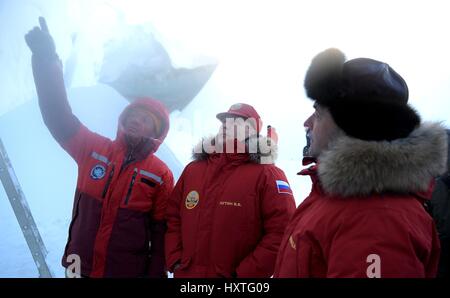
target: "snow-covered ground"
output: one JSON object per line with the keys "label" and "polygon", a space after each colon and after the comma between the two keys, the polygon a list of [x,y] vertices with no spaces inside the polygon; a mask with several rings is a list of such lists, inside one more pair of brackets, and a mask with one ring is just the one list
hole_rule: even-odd
{"label": "snow-covered ground", "polygon": [[[421,113],[423,120],[441,120],[449,124],[450,72],[450,46],[446,38],[450,22],[446,14],[445,1],[378,1],[371,6],[360,1],[274,1],[270,3],[259,1],[207,1],[31,0],[0,0],[0,129],[0,134],[49,253],[47,260],[55,276],[64,276],[60,261],[66,241],[76,181],[76,165],[51,137],[40,117],[31,71],[30,55],[23,38],[24,34],[36,24],[39,15],[45,16],[66,70],[69,98],[75,114],[91,129],[111,138],[115,137],[118,115],[128,102],[112,88],[98,82],[107,42],[124,35],[126,26],[141,25],[147,31],[151,31],[168,52],[175,67],[193,67],[203,64],[205,57],[216,57],[219,63],[211,78],[190,104],[181,110],[171,112],[171,132],[157,154],[168,163],[177,178],[190,159],[190,149],[203,136],[215,133],[220,125],[214,116],[236,102],[246,102],[255,106],[265,123],[278,128],[280,153],[277,165],[284,170],[291,184],[298,204],[308,195],[310,184],[308,179],[295,175],[301,168],[301,153],[305,143],[303,122],[312,111],[311,103],[304,95],[302,79],[312,56],[328,47],[339,47],[350,58],[364,56],[388,62],[407,80],[410,90],[410,102]],[[0,186],[0,277],[37,277],[37,271],[4,190]]]}

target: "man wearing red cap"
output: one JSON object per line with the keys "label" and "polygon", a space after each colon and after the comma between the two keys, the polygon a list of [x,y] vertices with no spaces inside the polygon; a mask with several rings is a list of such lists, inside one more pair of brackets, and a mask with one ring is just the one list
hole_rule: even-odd
{"label": "man wearing red cap", "polygon": [[[165,277],[164,238],[166,227],[164,219],[168,196],[173,188],[173,176],[167,166],[153,154],[163,141],[169,131],[169,120],[167,111],[161,103],[150,99],[139,99],[128,106],[120,115],[117,136],[114,141],[90,131],[73,115],[68,102],[63,79],[61,63],[58,58],[52,38],[49,33],[44,19],[40,17],[40,28],[36,27],[25,36],[26,41],[32,52],[32,67],[41,111],[44,121],[54,138],[74,159],[78,165],[78,178],[73,211],[73,217],[70,225],[68,239],[61,265],[71,270],[66,270],[67,276],[102,277]],[[75,259],[81,261],[80,273],[72,263]]]}
{"label": "man wearing red cap", "polygon": [[277,258],[274,277],[347,278],[435,278],[439,257],[439,238],[433,221],[424,208],[424,203],[430,200],[434,178],[446,171],[447,147],[447,134],[440,123],[422,123],[419,115],[408,103],[409,92],[406,82],[395,70],[386,63],[367,58],[359,58],[346,61],[345,55],[337,49],[328,49],[314,58],[306,74],[304,85],[308,97],[314,100],[315,112],[304,122],[310,141],[303,164],[317,163],[303,170],[298,174],[308,176],[312,179],[311,193],[299,206],[286,229]]}
{"label": "man wearing red cap", "polygon": [[256,110],[250,105],[239,103],[232,106],[227,112],[218,114],[217,117],[222,123],[219,133],[213,138],[205,139],[194,148],[193,161],[184,170],[169,200],[167,211],[168,230],[166,236],[166,264],[175,277],[269,277],[273,274],[275,258],[285,227],[295,208],[295,203],[291,189],[284,173],[273,164],[276,152],[276,143],[274,139],[259,136],[262,126],[262,122]]}

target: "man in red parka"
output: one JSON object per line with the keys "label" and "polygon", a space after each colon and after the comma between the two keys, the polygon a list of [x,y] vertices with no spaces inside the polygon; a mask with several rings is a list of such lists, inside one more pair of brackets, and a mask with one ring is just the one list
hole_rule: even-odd
{"label": "man in red parka", "polygon": [[56,53],[54,43],[44,19],[40,18],[40,28],[36,27],[25,36],[26,41],[32,52],[32,67],[42,115],[46,125],[57,142],[74,158],[78,166],[78,179],[68,239],[61,265],[67,268],[77,259],[81,261],[81,272],[71,272],[67,275],[80,275],[86,277],[165,277],[164,238],[166,227],[164,216],[168,198],[173,188],[173,175],[165,164],[153,154],[158,148],[168,133],[169,121],[167,112],[163,105],[152,99],[140,99],[129,105],[120,115],[117,136],[114,141],[90,131],[73,115],[68,102],[63,79],[61,63]]}
{"label": "man in red parka", "polygon": [[388,65],[372,59],[362,58],[345,61],[345,57],[339,50],[329,49],[314,58],[305,78],[305,88],[308,96],[315,101],[315,112],[304,122],[310,138],[309,157],[304,159],[304,165],[316,161],[313,165],[298,174],[311,176],[312,188],[310,195],[300,204],[286,230],[276,261],[275,277],[435,277],[439,258],[439,241],[433,220],[424,209],[424,202],[430,198],[433,178],[445,171],[447,150],[446,133],[439,123],[421,123],[419,115],[408,105],[408,88],[404,79]]}
{"label": "man in red parka", "polygon": [[273,273],[275,259],[284,229],[295,209],[295,201],[284,172],[273,164],[276,151],[275,137],[265,138],[259,136],[262,123],[258,114],[252,106],[245,104],[235,104],[227,112],[216,115],[222,123],[220,131],[215,137],[203,140],[194,150],[194,160],[185,168],[170,197],[167,209],[168,230],[166,236],[166,264],[175,277],[270,277]]}

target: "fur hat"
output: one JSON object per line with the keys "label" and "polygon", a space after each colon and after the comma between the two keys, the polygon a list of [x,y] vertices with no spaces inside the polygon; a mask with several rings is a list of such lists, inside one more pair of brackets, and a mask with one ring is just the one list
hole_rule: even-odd
{"label": "fur hat", "polygon": [[337,49],[332,48],[318,54],[313,60],[306,74],[304,85],[308,97],[314,100],[319,104],[328,108],[336,124],[349,136],[364,140],[371,140],[375,141],[388,140],[388,141],[408,136],[420,123],[420,116],[407,104],[409,95],[407,85],[403,78],[386,63],[366,58],[360,58],[347,61],[344,54]]}

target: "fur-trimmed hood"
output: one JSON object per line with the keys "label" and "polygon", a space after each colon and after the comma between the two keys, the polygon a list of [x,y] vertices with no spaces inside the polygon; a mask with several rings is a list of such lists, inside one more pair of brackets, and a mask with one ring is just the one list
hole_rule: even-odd
{"label": "fur-trimmed hood", "polygon": [[[249,138],[245,143],[247,148],[250,143],[253,142],[258,143],[257,152],[247,153],[249,157],[249,161],[253,163],[260,164],[274,164],[276,159],[278,155],[278,146],[274,141],[267,137],[260,136],[258,137],[254,136]],[[213,150],[215,145],[215,136],[211,136],[202,139],[193,149],[192,154],[192,158],[196,161],[205,160],[212,154],[217,153]],[[213,145],[211,148],[206,147],[209,145]]]}
{"label": "fur-trimmed hood", "polygon": [[346,136],[338,137],[329,148],[319,156],[318,167],[318,176],[323,190],[328,194],[345,197],[352,196],[365,196],[375,193],[389,192],[400,193],[413,193],[427,191],[431,179],[445,172],[447,167],[447,135],[444,127],[438,123],[424,123],[413,131],[408,137],[391,141],[366,141]]}

